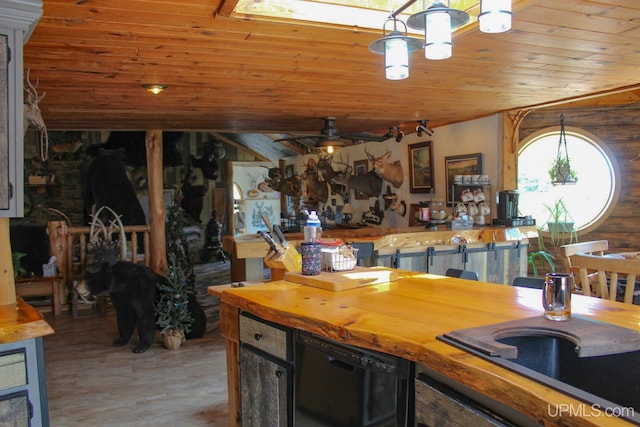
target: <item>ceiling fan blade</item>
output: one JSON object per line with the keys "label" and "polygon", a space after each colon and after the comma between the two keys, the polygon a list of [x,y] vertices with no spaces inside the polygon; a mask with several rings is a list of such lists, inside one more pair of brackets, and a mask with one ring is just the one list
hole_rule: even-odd
{"label": "ceiling fan blade", "polygon": [[375,135],[371,133],[367,132],[352,132],[350,133],[346,133],[339,135],[343,138],[354,140],[371,141],[381,142],[389,138],[385,136]]}
{"label": "ceiling fan blade", "polygon": [[320,134],[301,135],[275,139],[274,142],[279,142],[290,141],[308,147],[312,148],[332,145],[340,147],[351,145],[355,142],[360,141],[372,141],[381,142],[392,137],[387,134],[382,136],[373,134],[369,132],[354,132],[340,133],[335,125],[336,117],[323,117],[324,127],[320,130]]}

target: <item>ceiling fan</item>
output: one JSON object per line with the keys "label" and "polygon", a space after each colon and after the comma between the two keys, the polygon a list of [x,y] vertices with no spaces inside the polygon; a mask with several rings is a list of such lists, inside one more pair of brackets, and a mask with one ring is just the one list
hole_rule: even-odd
{"label": "ceiling fan", "polygon": [[388,133],[380,136],[367,132],[356,132],[340,133],[335,125],[336,117],[323,117],[324,125],[319,134],[313,135],[302,135],[289,137],[285,138],[275,139],[274,142],[290,141],[302,146],[310,152],[316,149],[323,149],[331,147],[343,147],[347,145],[345,140],[351,140],[352,143],[360,141],[374,141],[381,142],[394,136],[391,127]]}

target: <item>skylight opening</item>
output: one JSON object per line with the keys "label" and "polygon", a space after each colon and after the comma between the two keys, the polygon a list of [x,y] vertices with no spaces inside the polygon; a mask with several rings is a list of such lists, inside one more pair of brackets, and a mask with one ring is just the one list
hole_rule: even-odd
{"label": "skylight opening", "polygon": [[[335,0],[331,1],[295,0],[239,0],[232,14],[233,17],[248,19],[258,19],[283,22],[290,21],[313,23],[350,28],[359,28],[380,31],[391,12],[401,7],[405,2],[390,2],[386,0]],[[469,24],[476,21],[479,8],[479,0],[451,0],[449,7],[466,11],[471,17]],[[398,16],[405,23],[408,17],[425,9],[432,4],[432,0],[426,1],[418,0]],[[420,34],[420,30],[409,29],[409,33]],[[446,5],[446,0],[441,0]]]}

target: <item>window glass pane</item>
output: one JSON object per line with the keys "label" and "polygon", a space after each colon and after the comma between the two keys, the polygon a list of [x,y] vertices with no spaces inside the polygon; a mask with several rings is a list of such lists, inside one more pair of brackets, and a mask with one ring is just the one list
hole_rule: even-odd
{"label": "window glass pane", "polygon": [[576,185],[552,185],[549,171],[558,154],[559,130],[544,134],[533,139],[522,149],[518,157],[518,172],[519,210],[522,215],[530,215],[536,219],[536,224],[545,229],[550,213],[547,207],[552,207],[557,200],[561,199],[568,208],[570,216],[574,223],[574,229],[579,230],[589,226],[603,214],[611,202],[614,191],[615,176],[611,163],[605,153],[597,143],[576,132],[566,131],[568,151],[572,169],[576,172],[578,179]]}

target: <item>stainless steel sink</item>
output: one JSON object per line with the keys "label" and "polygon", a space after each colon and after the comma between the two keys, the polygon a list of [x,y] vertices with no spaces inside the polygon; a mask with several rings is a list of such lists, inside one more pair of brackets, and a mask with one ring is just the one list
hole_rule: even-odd
{"label": "stainless steel sink", "polygon": [[614,413],[640,426],[640,350],[589,357],[579,357],[577,344],[556,334],[529,334],[495,339],[496,344],[517,347],[517,355],[512,358],[493,355],[445,335],[438,337],[439,339],[496,364],[581,400],[603,411],[610,407]]}

